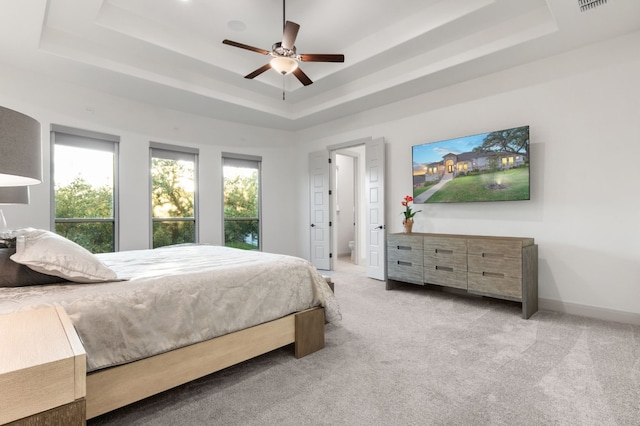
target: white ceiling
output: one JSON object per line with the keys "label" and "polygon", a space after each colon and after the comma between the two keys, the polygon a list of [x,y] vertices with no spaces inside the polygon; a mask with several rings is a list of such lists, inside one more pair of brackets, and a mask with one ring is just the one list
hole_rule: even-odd
{"label": "white ceiling", "polygon": [[[271,69],[251,81],[242,77],[268,62],[268,56],[222,44],[224,38],[268,50],[282,37],[283,0],[0,0],[0,62],[47,74],[59,79],[166,108],[184,111],[205,116],[282,129],[300,129],[433,90],[640,29],[640,0],[612,0],[582,13],[577,0],[287,0],[286,18],[301,25],[295,45],[299,53],[342,53],[346,58],[344,63],[301,63],[301,68],[315,83],[304,88],[292,74],[284,78]],[[282,101],[283,83],[287,99]]]}

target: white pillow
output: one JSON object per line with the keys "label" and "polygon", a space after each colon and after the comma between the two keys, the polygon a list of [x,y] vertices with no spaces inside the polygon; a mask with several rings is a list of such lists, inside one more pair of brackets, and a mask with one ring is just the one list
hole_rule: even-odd
{"label": "white pillow", "polygon": [[116,273],[105,265],[93,254],[79,245],[61,236],[49,231],[33,229],[25,229],[16,232],[16,252],[10,258],[17,263],[25,265],[34,271],[63,278],[77,283],[91,283],[118,280]]}

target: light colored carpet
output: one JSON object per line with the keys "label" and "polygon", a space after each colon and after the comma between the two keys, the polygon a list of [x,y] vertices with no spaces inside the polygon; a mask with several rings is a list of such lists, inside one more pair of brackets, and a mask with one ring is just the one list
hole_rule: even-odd
{"label": "light colored carpet", "polygon": [[284,348],[89,421],[89,425],[478,425],[640,425],[640,327],[599,321],[549,312],[539,312],[528,320],[520,319],[520,305],[481,298],[468,297],[411,286],[387,292],[383,283],[348,272],[334,272],[333,277],[344,318],[342,323],[326,325],[326,348],[299,360],[294,359],[290,348]]}

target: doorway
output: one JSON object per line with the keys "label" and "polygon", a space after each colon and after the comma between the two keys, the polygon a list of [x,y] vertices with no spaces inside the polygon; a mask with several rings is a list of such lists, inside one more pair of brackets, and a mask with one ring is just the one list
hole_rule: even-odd
{"label": "doorway", "polygon": [[356,266],[362,265],[366,276],[382,281],[386,280],[385,215],[385,144],[383,138],[364,138],[357,141],[327,147],[329,152],[322,150],[309,153],[309,222],[310,262],[319,270],[334,270],[337,257],[332,254],[339,252],[337,245],[339,237],[336,233],[336,215],[334,208],[336,190],[335,168],[337,152],[344,149],[359,152],[353,155],[359,159],[354,169],[358,169],[356,182],[353,186],[358,188],[352,197],[356,206],[354,243]]}
{"label": "doorway", "polygon": [[332,217],[334,222],[332,239],[333,243],[332,252],[336,254],[334,265],[334,270],[347,270],[358,273],[364,273],[366,261],[365,232],[362,227],[365,222],[363,207],[365,202],[364,185],[364,165],[365,145],[360,145],[331,151],[332,163],[332,192],[333,196],[332,209]]}

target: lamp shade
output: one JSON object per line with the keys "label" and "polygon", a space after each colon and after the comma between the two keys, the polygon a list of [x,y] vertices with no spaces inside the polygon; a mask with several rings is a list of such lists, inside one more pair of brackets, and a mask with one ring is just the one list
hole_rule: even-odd
{"label": "lamp shade", "polygon": [[0,204],[28,204],[30,195],[28,186],[17,186],[13,187],[0,187]]}
{"label": "lamp shade", "polygon": [[0,187],[29,185],[41,183],[42,179],[41,148],[41,138],[40,123],[33,118],[4,107],[0,107]]}
{"label": "lamp shade", "polygon": [[290,73],[294,71],[298,68],[298,63],[294,58],[275,56],[270,62],[271,67],[281,74],[285,75]]}

